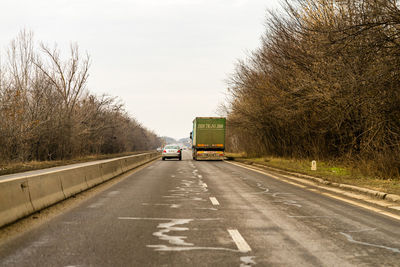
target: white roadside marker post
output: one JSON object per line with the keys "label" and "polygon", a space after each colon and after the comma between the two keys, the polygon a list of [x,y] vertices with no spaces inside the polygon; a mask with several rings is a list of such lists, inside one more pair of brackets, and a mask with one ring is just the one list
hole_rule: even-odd
{"label": "white roadside marker post", "polygon": [[314,159],[311,163],[311,170],[316,171],[317,169],[317,164],[315,160]]}

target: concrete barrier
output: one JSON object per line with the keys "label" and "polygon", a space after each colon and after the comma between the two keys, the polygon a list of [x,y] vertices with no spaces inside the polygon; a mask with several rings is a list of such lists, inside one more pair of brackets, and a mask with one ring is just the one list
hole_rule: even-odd
{"label": "concrete barrier", "polygon": [[59,176],[61,172],[53,172],[32,176],[27,177],[28,181],[28,186],[32,204],[35,211],[40,210],[53,204],[65,199],[66,198],[64,194],[61,181]]}
{"label": "concrete barrier", "polygon": [[160,153],[156,152],[152,153],[149,153],[132,156],[123,158],[120,159],[121,169],[122,167],[123,172],[125,172],[131,169],[135,168],[148,162],[155,158],[159,157],[160,155]]}
{"label": "concrete barrier", "polygon": [[160,153],[144,153],[146,154],[135,155],[106,161],[68,168],[56,171],[43,172],[43,173],[0,181],[0,227],[6,225],[65,199],[69,197],[117,176],[123,173],[159,157]]}
{"label": "concrete barrier", "polygon": [[117,159],[112,161],[100,164],[100,170],[102,174],[102,177],[103,181],[106,181],[114,177],[119,175],[119,174],[123,173],[122,167],[120,162],[121,161]]}
{"label": "concrete barrier", "polygon": [[29,195],[28,183],[27,179],[23,178],[24,179],[15,179],[8,181],[0,182],[0,226],[7,224],[20,218],[28,215],[34,212],[34,209],[31,203]]}
{"label": "concrete barrier", "polygon": [[95,165],[86,166],[82,171],[85,176],[86,181],[88,186],[88,188],[90,188],[99,184],[103,182],[102,175],[99,164],[93,164]]}
{"label": "concrete barrier", "polygon": [[69,169],[59,172],[58,176],[61,182],[61,187],[66,198],[88,189],[88,185],[86,181],[86,176],[88,172],[86,170],[86,166],[82,167],[81,167]]}
{"label": "concrete barrier", "polygon": [[140,157],[136,157],[126,158],[124,161],[125,168],[130,169],[134,168],[142,164],[146,161],[144,158],[144,156]]}

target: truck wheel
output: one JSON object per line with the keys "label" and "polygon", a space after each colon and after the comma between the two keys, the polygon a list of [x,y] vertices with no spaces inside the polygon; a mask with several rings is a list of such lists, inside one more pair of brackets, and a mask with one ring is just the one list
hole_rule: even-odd
{"label": "truck wheel", "polygon": [[164,156],[163,158],[162,156],[162,160],[165,160]]}

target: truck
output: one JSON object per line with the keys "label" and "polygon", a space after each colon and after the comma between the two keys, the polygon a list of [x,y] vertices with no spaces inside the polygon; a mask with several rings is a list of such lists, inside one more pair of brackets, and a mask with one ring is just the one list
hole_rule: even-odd
{"label": "truck", "polygon": [[225,140],[226,122],[226,118],[222,117],[196,117],[193,121],[193,131],[189,134],[192,141],[192,155],[194,160],[223,160],[225,155]]}

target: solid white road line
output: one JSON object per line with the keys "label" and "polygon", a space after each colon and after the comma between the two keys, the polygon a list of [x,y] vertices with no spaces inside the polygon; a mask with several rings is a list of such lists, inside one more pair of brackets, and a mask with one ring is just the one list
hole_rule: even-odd
{"label": "solid white road line", "polygon": [[241,235],[237,229],[228,229],[228,231],[234,241],[240,252],[247,252],[251,251],[251,249],[250,247]]}
{"label": "solid white road line", "polygon": [[220,205],[218,201],[215,197],[209,197],[209,198],[213,205]]}

